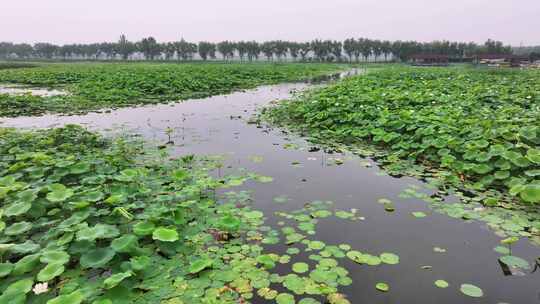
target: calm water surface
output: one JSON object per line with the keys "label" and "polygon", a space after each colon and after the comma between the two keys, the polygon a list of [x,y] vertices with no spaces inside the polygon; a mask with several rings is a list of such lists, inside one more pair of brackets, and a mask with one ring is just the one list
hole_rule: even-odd
{"label": "calm water surface", "polygon": [[[50,116],[1,119],[3,126],[30,128],[56,127],[69,123],[78,123],[95,130],[120,129],[140,134],[149,140],[164,144],[168,139],[165,129],[173,128],[174,154],[190,154],[223,155],[225,159],[224,173],[234,173],[239,167],[275,178],[273,182],[265,184],[249,182],[241,189],[253,191],[254,207],[264,211],[269,225],[279,229],[276,223],[284,219],[273,216],[275,211],[290,211],[302,208],[306,202],[317,200],[333,200],[335,209],[346,210],[354,207],[365,220],[359,221],[342,220],[331,217],[321,219],[317,225],[317,234],[308,238],[322,241],[329,245],[348,243],[355,249],[373,254],[392,252],[400,255],[400,263],[396,265],[367,266],[356,264],[346,258],[339,259],[340,265],[349,269],[353,284],[340,290],[354,303],[393,304],[433,303],[448,304],[473,303],[503,303],[526,304],[540,303],[540,271],[522,276],[505,276],[497,260],[500,255],[493,251],[501,239],[479,222],[467,222],[431,212],[427,204],[420,200],[398,198],[399,193],[410,185],[422,186],[421,182],[411,178],[394,178],[386,175],[370,160],[372,167],[363,166],[366,160],[350,154],[328,155],[321,151],[309,152],[304,148],[309,146],[304,140],[275,129],[263,128],[246,122],[257,110],[273,101],[290,97],[291,92],[306,89],[307,84],[283,84],[263,87],[252,90],[170,105],[159,105],[116,110],[109,113],[92,113],[80,116]],[[513,254],[531,261],[540,255],[540,249],[523,240],[513,247]],[[484,297],[476,299],[462,295],[458,289],[461,283],[472,283],[484,289]],[[289,274],[291,264],[302,260],[314,267],[314,262],[302,254],[293,256],[289,264],[279,266],[277,270]],[[393,200],[396,211],[390,214],[376,201],[382,197]],[[383,294],[374,288],[376,282],[388,282],[391,291]],[[444,279],[451,285],[445,289],[439,289],[432,284],[436,279]],[[273,197],[285,195],[291,199],[287,204],[273,203]],[[344,165],[330,165],[328,158],[338,157],[344,160]],[[417,219],[410,215],[414,211],[423,211],[429,215],[425,218]],[[296,142],[302,149],[285,149],[284,144]],[[447,249],[447,253],[436,253],[432,250],[435,246]],[[253,156],[262,156],[262,162],[256,163],[249,159]],[[269,249],[283,251],[284,245],[272,245]],[[432,266],[431,270],[421,269],[426,265]],[[292,166],[293,162],[299,162],[302,166]]]}

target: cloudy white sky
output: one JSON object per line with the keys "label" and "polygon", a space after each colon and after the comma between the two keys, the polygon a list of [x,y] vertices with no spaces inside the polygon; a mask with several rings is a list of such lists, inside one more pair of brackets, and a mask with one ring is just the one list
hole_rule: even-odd
{"label": "cloudy white sky", "polygon": [[0,41],[31,42],[49,41],[56,43],[115,41],[122,32],[132,41],[151,35],[162,41],[177,40],[181,37],[194,41],[204,40],[213,41],[226,40],[268,40],[273,39],[296,40],[310,40],[316,38],[344,39],[350,37],[365,37],[377,39],[429,41],[439,39],[482,42],[489,38],[497,39],[513,45],[540,45],[540,0],[315,0],[147,0],[96,0],[90,1],[68,0],[0,0]]}

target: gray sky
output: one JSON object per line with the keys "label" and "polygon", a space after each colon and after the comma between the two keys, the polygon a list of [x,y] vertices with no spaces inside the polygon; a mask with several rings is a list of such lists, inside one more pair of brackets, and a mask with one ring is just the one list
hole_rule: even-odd
{"label": "gray sky", "polygon": [[344,39],[350,37],[364,37],[377,39],[429,41],[439,39],[482,42],[491,38],[515,45],[540,45],[540,0],[328,0],[189,0],[104,0],[81,1],[77,0],[0,0],[0,41],[31,42],[45,41],[59,43],[115,41],[122,32],[132,41],[151,35],[160,41],[178,40],[181,36],[190,41],[207,40],[211,41],[230,40],[310,40],[316,38]]}

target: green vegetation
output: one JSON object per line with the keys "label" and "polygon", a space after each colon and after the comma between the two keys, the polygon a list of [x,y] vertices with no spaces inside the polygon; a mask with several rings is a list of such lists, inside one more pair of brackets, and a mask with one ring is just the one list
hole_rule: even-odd
{"label": "green vegetation", "polygon": [[319,141],[359,145],[367,142],[379,148],[375,155],[389,171],[398,174],[408,173],[415,176],[440,178],[448,185],[453,185],[477,195],[486,206],[502,206],[524,204],[535,204],[540,202],[540,71],[480,70],[458,68],[444,69],[391,68],[373,72],[342,81],[332,86],[309,93],[298,99],[268,109],[263,116],[272,121],[304,132]]}
{"label": "green vegetation", "polygon": [[138,64],[49,64],[34,68],[9,69],[0,71],[0,83],[18,84],[32,86],[65,89],[70,95],[44,97],[27,94],[19,96],[0,94],[0,116],[40,115],[47,112],[60,113],[86,112],[107,108],[113,108],[175,101],[193,98],[201,98],[254,87],[259,85],[290,81],[298,81],[338,71],[344,66],[325,64],[302,65],[298,64],[252,64],[248,65],[232,64],[152,64],[140,63]]}

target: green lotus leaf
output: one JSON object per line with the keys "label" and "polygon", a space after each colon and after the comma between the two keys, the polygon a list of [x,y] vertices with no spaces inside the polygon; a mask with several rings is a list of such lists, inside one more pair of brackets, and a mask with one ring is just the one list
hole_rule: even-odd
{"label": "green lotus leaf", "polygon": [[21,222],[17,222],[6,228],[5,227],[4,234],[7,235],[19,235],[31,230],[32,226],[32,224],[28,222],[23,221]]}
{"label": "green lotus leaf", "polygon": [[474,285],[470,284],[462,284],[460,287],[460,291],[464,294],[468,296],[477,298],[483,296],[483,291],[478,287]]}
{"label": "green lotus leaf", "polygon": [[395,254],[391,253],[383,253],[381,254],[380,255],[380,260],[384,263],[393,265],[394,264],[398,264],[399,262],[399,256]]}
{"label": "green lotus leaf", "polygon": [[540,201],[540,183],[538,184],[531,184],[525,185],[519,194],[520,194],[521,199],[526,202],[533,203],[539,203]]}
{"label": "green lotus leaf", "polygon": [[11,273],[14,267],[15,266],[11,263],[7,262],[5,263],[0,263],[0,278],[1,278],[5,277]]}
{"label": "green lotus leaf", "polygon": [[27,254],[36,252],[41,248],[39,244],[37,244],[30,240],[28,240],[25,242],[20,244],[16,244],[10,248],[10,252],[14,253],[23,254]]}
{"label": "green lotus leaf", "polygon": [[275,299],[277,304],[294,304],[295,302],[294,296],[290,294],[286,293],[281,293],[277,295]]}
{"label": "green lotus leaf", "polygon": [[138,240],[136,236],[135,235],[127,234],[115,239],[111,242],[111,246],[116,252],[125,253],[131,252],[134,249],[138,247]]}
{"label": "green lotus leaf", "polygon": [[194,274],[199,272],[203,270],[212,266],[214,261],[212,259],[206,258],[201,258],[191,263],[189,267],[189,273]]}
{"label": "green lotus leaf", "polygon": [[48,187],[50,188],[51,192],[47,193],[46,197],[49,201],[54,202],[62,202],[69,198],[74,194],[73,190],[69,189],[63,185],[61,184],[53,184]]}
{"label": "green lotus leaf", "polygon": [[378,282],[380,283],[377,283],[375,287],[376,287],[376,289],[380,291],[385,292],[389,291],[389,287],[388,284],[382,282]]}
{"label": "green lotus leaf", "polygon": [[106,289],[110,289],[114,287],[115,287],[125,279],[132,276],[134,274],[131,272],[124,272],[120,273],[117,273],[112,275],[106,279],[104,281],[104,285]]}
{"label": "green lotus leaf", "polygon": [[91,167],[89,163],[85,162],[80,162],[70,166],[69,169],[71,174],[82,174],[87,172],[90,171]]}
{"label": "green lotus leaf", "polygon": [[82,229],[77,232],[77,241],[94,241],[97,239],[104,239],[113,238],[119,235],[120,233],[117,227],[112,225],[104,224],[97,224],[93,227],[86,227]]}
{"label": "green lotus leaf", "polygon": [[155,225],[151,222],[139,222],[133,226],[133,232],[137,235],[142,236],[151,235],[155,229]]}
{"label": "green lotus leaf", "polygon": [[238,218],[231,215],[226,215],[221,218],[220,219],[218,223],[219,228],[225,231],[230,232],[236,232],[239,228],[241,223],[239,219]]}
{"label": "green lotus leaf", "polygon": [[309,248],[315,250],[320,250],[324,248],[326,244],[320,241],[311,241],[308,245]]}
{"label": "green lotus leaf", "polygon": [[32,206],[32,204],[28,202],[18,202],[20,203],[16,203],[8,205],[4,210],[4,214],[9,217],[12,216],[18,216],[26,213]]}
{"label": "green lotus leaf", "polygon": [[178,240],[179,238],[178,232],[176,230],[163,227],[158,227],[153,231],[152,236],[153,239],[165,242],[173,242]]}
{"label": "green lotus leaf", "polygon": [[272,259],[270,255],[261,255],[257,257],[257,262],[267,269],[270,269],[275,267],[275,263],[274,259]]}
{"label": "green lotus leaf", "polygon": [[514,256],[510,255],[506,255],[499,258],[499,260],[503,263],[511,267],[516,267],[524,269],[529,269],[530,267],[529,263],[525,260],[519,257]]}
{"label": "green lotus leaf", "polygon": [[527,150],[527,154],[526,156],[528,160],[536,164],[540,164],[540,149],[537,149],[531,148]]}
{"label": "green lotus leaf", "polygon": [[53,299],[49,300],[46,304],[79,304],[83,302],[84,298],[83,292],[82,292],[78,290],[66,295],[61,295]]}
{"label": "green lotus leaf", "polygon": [[424,212],[423,212],[417,211],[419,212],[412,212],[412,215],[417,218],[423,218],[427,216]]}
{"label": "green lotus leaf", "polygon": [[151,260],[149,257],[145,256],[139,256],[135,257],[132,257],[130,260],[131,266],[133,270],[138,271],[145,269],[149,266],[151,265]]}
{"label": "green lotus leaf", "polygon": [[309,269],[309,265],[305,263],[301,262],[297,262],[299,263],[294,263],[292,266],[292,270],[297,273],[304,273],[308,271]]}
{"label": "green lotus leaf", "polygon": [[60,275],[64,272],[65,268],[63,264],[55,263],[50,263],[52,264],[47,264],[37,275],[37,280],[43,282],[49,281],[50,280]]}
{"label": "green lotus leaf", "polygon": [[259,219],[263,217],[265,215],[261,212],[256,210],[252,210],[254,211],[245,212],[244,215],[247,219]]}
{"label": "green lotus leaf", "polygon": [[103,192],[97,190],[93,190],[95,191],[92,191],[85,193],[83,197],[84,199],[85,200],[91,202],[97,202],[103,199],[104,197],[104,196]]}
{"label": "green lotus leaf", "polygon": [[104,266],[114,257],[115,253],[114,249],[108,248],[98,248],[100,249],[95,249],[87,252],[82,255],[80,259],[80,263],[83,268],[100,268]]}
{"label": "green lotus leaf", "polygon": [[70,258],[69,254],[67,252],[59,250],[47,250],[41,254],[40,261],[40,262],[48,264],[65,264],[69,262]]}
{"label": "green lotus leaf", "polygon": [[10,295],[25,294],[31,291],[32,289],[33,283],[34,283],[32,279],[21,279],[12,283],[4,290],[3,295]]}
{"label": "green lotus leaf", "polygon": [[434,282],[435,286],[439,287],[440,288],[447,288],[449,286],[448,282],[447,282],[444,280],[439,279]]}
{"label": "green lotus leaf", "polygon": [[14,275],[18,275],[26,273],[32,271],[39,265],[39,261],[40,255],[38,254],[31,254],[33,255],[28,255],[22,258],[14,264],[14,267],[12,272]]}

